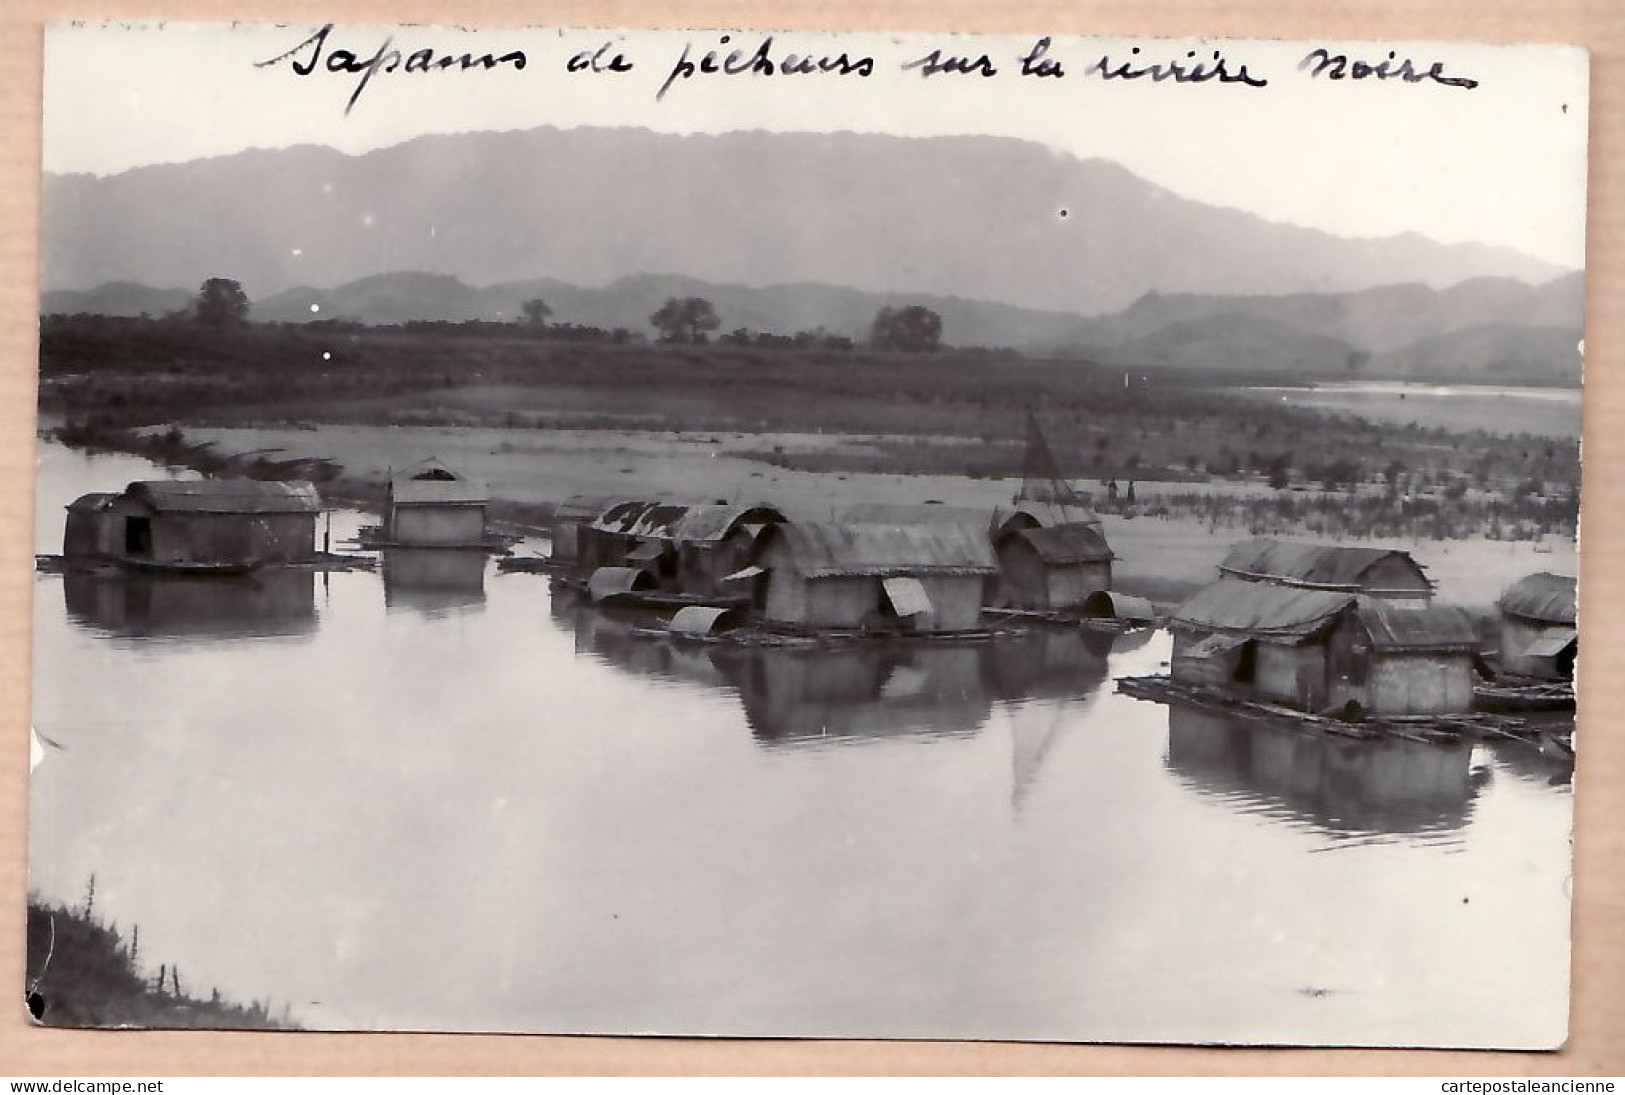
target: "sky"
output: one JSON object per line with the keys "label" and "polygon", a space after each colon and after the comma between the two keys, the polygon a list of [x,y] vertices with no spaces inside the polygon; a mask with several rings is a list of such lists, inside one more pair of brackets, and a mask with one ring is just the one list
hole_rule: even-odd
{"label": "sky", "polygon": [[[778,66],[790,55],[874,60],[872,76],[707,74],[698,68],[706,51],[741,49],[748,60],[769,35],[763,32],[336,26],[317,43],[318,24],[288,25],[59,23],[46,33],[43,169],[111,175],[138,166],[311,142],[358,154],[427,133],[579,126],[639,126],[675,133],[745,129],[878,132],[905,135],[1000,134],[1038,142],[1073,157],[1107,157],[1181,196],[1355,238],[1416,232],[1445,243],[1476,242],[1509,247],[1567,268],[1583,267],[1588,75],[1586,53],[1572,47],[1451,44],[1056,38],[1045,59],[1061,63],[1063,76],[1022,75],[1020,62],[1037,37],[774,33],[765,55]],[[1471,88],[1434,79],[1327,78],[1299,66],[1315,47],[1371,63],[1412,59],[1414,70],[1477,83]],[[1172,61],[1216,67],[1216,51],[1232,80],[1108,79],[1092,69],[1105,57],[1108,70]],[[484,71],[403,71],[404,62],[420,49],[429,57],[523,54]],[[971,58],[986,54],[996,75],[935,73],[903,66],[934,51]],[[631,71],[569,73],[570,58],[608,43],[601,65],[620,53]],[[352,55],[358,68],[388,49],[398,50],[403,67],[370,74],[328,69]],[[672,76],[686,54],[694,74]]]}

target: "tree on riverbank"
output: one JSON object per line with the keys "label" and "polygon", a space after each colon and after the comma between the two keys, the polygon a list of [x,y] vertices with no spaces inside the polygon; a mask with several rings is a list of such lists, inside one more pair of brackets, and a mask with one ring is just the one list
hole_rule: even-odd
{"label": "tree on riverbank", "polygon": [[921,305],[910,305],[895,309],[886,306],[878,312],[872,324],[870,342],[876,349],[920,353],[935,352],[941,348],[942,321],[939,314]]}
{"label": "tree on riverbank", "polygon": [[234,325],[246,322],[250,308],[250,300],[238,281],[232,279],[215,277],[202,282],[194,304],[196,316],[200,322],[214,326]]}
{"label": "tree on riverbank", "polygon": [[521,305],[527,325],[534,329],[539,330],[545,329],[547,321],[554,313],[553,309],[543,300],[539,298],[527,300]]}
{"label": "tree on riverbank", "polygon": [[696,297],[670,298],[650,317],[650,322],[660,333],[660,342],[680,344],[696,344],[705,341],[707,334],[721,327],[721,322],[710,301]]}

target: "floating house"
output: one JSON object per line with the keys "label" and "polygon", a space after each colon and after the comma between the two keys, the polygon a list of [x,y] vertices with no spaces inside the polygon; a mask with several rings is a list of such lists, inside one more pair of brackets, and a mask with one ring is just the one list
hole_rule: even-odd
{"label": "floating house", "polygon": [[1420,565],[1405,551],[1384,548],[1298,543],[1271,539],[1254,539],[1234,546],[1219,565],[1220,574],[1234,579],[1301,589],[1355,593],[1397,602],[1424,604],[1433,597],[1433,585]]}
{"label": "floating house", "polygon": [[629,500],[621,496],[577,494],[566,499],[556,507],[550,525],[551,541],[550,560],[566,567],[574,567],[581,561],[580,548],[581,531],[612,507]]}
{"label": "floating house", "polygon": [[1097,517],[1081,506],[1020,499],[1011,504],[988,508],[953,507],[944,505],[902,505],[862,504],[842,509],[839,521],[906,528],[939,523],[985,528],[994,551],[998,573],[984,591],[984,603],[1003,608],[1044,611],[1076,609],[1091,593],[1110,589],[1113,556]]}
{"label": "floating house", "polygon": [[763,531],[753,565],[746,573],[752,578],[752,604],[767,623],[807,629],[950,631],[972,630],[980,626],[985,582],[997,573],[996,562],[984,528],[954,524],[892,525],[790,523],[773,525]]}
{"label": "floating house", "polygon": [[588,572],[604,567],[633,567],[648,572],[658,589],[712,596],[726,592],[725,579],[747,566],[761,530],[784,520],[783,514],[771,506],[748,504],[688,504],[646,501],[624,501],[613,504],[577,532],[577,562]]}
{"label": "floating house", "polygon": [[1093,594],[1111,587],[1113,554],[1098,525],[1075,523],[1044,527],[1009,526],[993,543],[999,570],[999,587],[993,603],[1002,607],[1046,611],[1078,608]]}
{"label": "floating house", "polygon": [[488,496],[485,486],[435,460],[431,459],[391,476],[387,506],[386,540],[393,546],[460,547],[483,546],[485,537]]}
{"label": "floating house", "polygon": [[1414,715],[1465,712],[1471,708],[1478,634],[1470,616],[1461,609],[1442,606],[1407,607],[1378,597],[1328,590],[1294,588],[1225,576],[1196,593],[1172,613],[1174,644],[1171,670],[1174,681],[1223,689],[1239,696],[1314,712],[1351,707],[1372,715]]}
{"label": "floating house", "polygon": [[308,561],[314,554],[316,519],[322,505],[315,486],[308,482],[269,482],[241,479],[132,482],[121,495],[89,494],[68,505],[63,550],[70,559],[111,560],[158,570],[221,570]]}
{"label": "floating house", "polygon": [[84,559],[97,558],[113,558],[122,554],[124,549],[124,530],[121,522],[112,518],[109,509],[120,496],[116,493],[99,492],[83,495],[68,505],[64,533],[64,555],[68,558]]}
{"label": "floating house", "polygon": [[1558,680],[1572,679],[1578,645],[1577,620],[1577,586],[1574,578],[1542,572],[1526,576],[1507,589],[1498,601],[1500,611],[1499,656],[1502,669],[1511,674]]}

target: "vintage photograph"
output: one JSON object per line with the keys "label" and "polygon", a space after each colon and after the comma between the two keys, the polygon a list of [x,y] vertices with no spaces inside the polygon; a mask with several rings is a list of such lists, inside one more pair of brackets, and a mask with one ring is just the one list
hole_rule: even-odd
{"label": "vintage photograph", "polygon": [[26,991],[44,1026],[1556,1049],[1568,1038],[1588,102],[1587,54],[1561,46],[632,29],[59,22],[45,31]]}

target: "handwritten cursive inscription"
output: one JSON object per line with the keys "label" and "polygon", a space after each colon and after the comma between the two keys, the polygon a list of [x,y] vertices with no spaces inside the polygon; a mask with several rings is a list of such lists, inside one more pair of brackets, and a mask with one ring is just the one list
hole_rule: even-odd
{"label": "handwritten cursive inscription", "polygon": [[1311,77],[1324,77],[1331,80],[1368,80],[1384,81],[1397,79],[1412,84],[1430,81],[1445,86],[1469,89],[1476,88],[1480,83],[1473,78],[1446,76],[1443,61],[1432,61],[1425,70],[1419,70],[1410,58],[1399,59],[1395,51],[1388,51],[1386,58],[1375,63],[1359,59],[1352,59],[1346,54],[1334,54],[1324,47],[1318,47],[1305,56],[1298,66],[1300,71],[1307,71]]}
{"label": "handwritten cursive inscription", "polygon": [[[737,48],[708,50],[693,61],[690,45],[685,42],[678,60],[656,94],[656,100],[662,100],[676,81],[711,75],[734,76],[748,75],[755,76],[832,74],[846,76],[870,77],[876,68],[873,58],[866,56],[852,57],[844,52],[834,56],[787,53],[775,57],[773,36],[762,38],[752,52]],[[724,33],[719,40],[719,46],[729,46],[733,39]]]}
{"label": "handwritten cursive inscription", "polygon": [[302,77],[313,75],[319,70],[358,75],[344,111],[349,114],[370,81],[379,73],[423,73],[439,71],[488,71],[507,64],[516,69],[524,69],[528,60],[522,50],[513,50],[497,55],[490,53],[437,54],[433,49],[421,48],[405,54],[393,46],[393,37],[386,37],[370,57],[347,48],[328,48],[328,40],[334,29],[334,24],[326,24],[298,45],[278,56],[256,63],[256,67],[265,68],[288,62],[293,72]]}
{"label": "handwritten cursive inscription", "polygon": [[1209,57],[1199,59],[1196,50],[1187,50],[1183,58],[1147,64],[1143,63],[1141,47],[1131,47],[1129,60],[1114,63],[1109,55],[1102,55],[1087,72],[1108,79],[1134,80],[1148,77],[1153,82],[1173,81],[1180,84],[1204,83],[1211,81],[1260,88],[1268,85],[1268,78],[1253,76],[1244,62],[1232,71],[1228,59],[1218,50],[1212,51]]}

